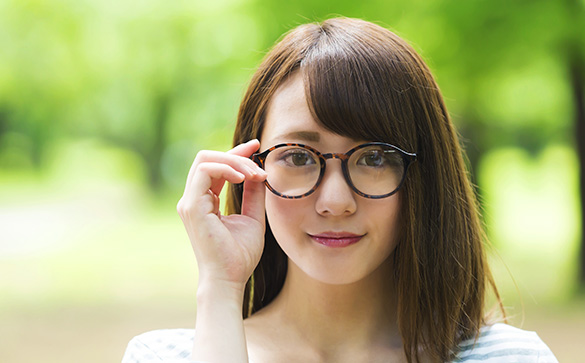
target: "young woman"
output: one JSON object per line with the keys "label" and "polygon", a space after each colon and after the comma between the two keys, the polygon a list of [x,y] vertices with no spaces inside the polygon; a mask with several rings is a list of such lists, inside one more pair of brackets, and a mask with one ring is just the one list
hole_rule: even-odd
{"label": "young woman", "polygon": [[[427,66],[406,42],[382,27],[357,19],[338,18],[294,28],[270,51],[254,75],[240,108],[233,147],[229,152],[201,151],[194,160],[178,210],[194,248],[199,270],[196,330],[155,330],[132,339],[123,362],[167,361],[242,362],[433,362],[457,361],[524,362],[557,362],[552,353],[536,334],[487,320],[484,303],[489,290],[499,300],[483,249],[484,236],[456,134],[437,86]],[[228,181],[228,216],[219,214],[220,191]]]}

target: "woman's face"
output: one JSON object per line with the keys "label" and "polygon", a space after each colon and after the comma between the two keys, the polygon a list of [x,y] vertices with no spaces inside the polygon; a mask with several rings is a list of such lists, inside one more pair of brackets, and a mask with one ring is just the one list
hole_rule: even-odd
{"label": "woman's face", "polygon": [[[318,188],[309,196],[299,199],[285,199],[266,191],[266,213],[274,236],[289,259],[289,266],[298,268],[307,275],[324,283],[345,284],[359,281],[380,268],[395,249],[400,205],[400,193],[381,199],[367,199],[356,194],[347,183],[342,172],[340,160],[330,158],[326,163],[326,171]],[[260,152],[280,143],[301,143],[314,148],[322,153],[344,153],[354,147],[370,140],[356,140],[332,133],[319,126],[312,117],[306,99],[302,77],[297,74],[282,85],[271,99],[261,137]]]}

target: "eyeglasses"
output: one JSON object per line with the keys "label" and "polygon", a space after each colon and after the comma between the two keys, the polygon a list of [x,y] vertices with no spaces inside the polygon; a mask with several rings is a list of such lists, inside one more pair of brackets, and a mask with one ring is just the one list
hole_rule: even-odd
{"label": "eyeglasses", "polygon": [[323,154],[313,148],[302,144],[290,143],[278,144],[260,153],[253,154],[251,159],[267,172],[265,184],[270,191],[278,196],[289,199],[297,199],[305,197],[314,192],[321,182],[325,172],[327,159],[340,159],[342,171],[346,181],[353,191],[362,197],[376,199],[388,197],[397,192],[403,184],[408,167],[416,160],[416,154],[406,152],[393,145],[377,142],[372,142],[357,146],[345,153],[327,153]]}

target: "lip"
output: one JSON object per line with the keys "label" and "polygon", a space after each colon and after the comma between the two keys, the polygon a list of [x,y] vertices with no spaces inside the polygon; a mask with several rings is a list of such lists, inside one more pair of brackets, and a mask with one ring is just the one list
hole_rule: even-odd
{"label": "lip", "polygon": [[324,232],[316,234],[308,234],[315,242],[328,247],[339,248],[346,247],[354,244],[360,241],[364,235],[358,235],[353,233],[347,232]]}

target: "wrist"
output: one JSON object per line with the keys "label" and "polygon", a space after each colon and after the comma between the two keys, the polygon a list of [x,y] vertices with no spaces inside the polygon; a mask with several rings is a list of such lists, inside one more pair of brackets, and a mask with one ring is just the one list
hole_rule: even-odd
{"label": "wrist", "polygon": [[222,303],[229,303],[231,302],[236,303],[241,306],[244,294],[245,284],[226,281],[222,281],[205,279],[200,279],[197,290],[197,303],[202,304],[209,303],[213,304]]}
{"label": "wrist", "polygon": [[231,282],[201,279],[197,291],[197,313],[192,359],[211,362],[247,362],[248,353],[247,352],[242,313],[242,304],[244,285]]}

